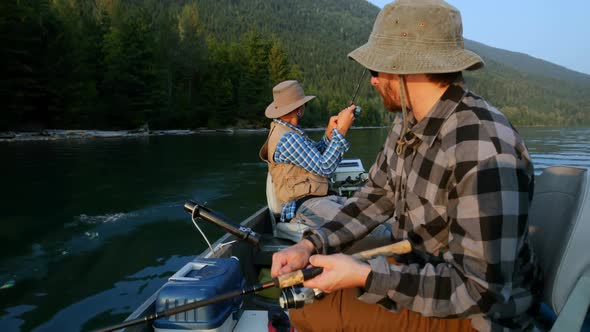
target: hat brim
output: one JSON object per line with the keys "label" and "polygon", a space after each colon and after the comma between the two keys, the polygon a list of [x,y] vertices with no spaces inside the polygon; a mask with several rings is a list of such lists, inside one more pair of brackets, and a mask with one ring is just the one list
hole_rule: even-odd
{"label": "hat brim", "polygon": [[381,49],[369,43],[367,43],[349,53],[348,56],[370,70],[387,73],[404,75],[411,74],[425,74],[448,73],[466,70],[475,70],[483,67],[484,63],[483,59],[475,53],[466,49],[432,50],[426,52],[423,50],[413,50],[407,47],[402,49],[397,48]]}
{"label": "hat brim", "polygon": [[275,102],[271,103],[265,110],[265,117],[273,119],[280,117],[289,113],[313,99],[316,97],[314,96],[305,96],[305,97],[297,101],[287,105],[280,107],[276,106]]}

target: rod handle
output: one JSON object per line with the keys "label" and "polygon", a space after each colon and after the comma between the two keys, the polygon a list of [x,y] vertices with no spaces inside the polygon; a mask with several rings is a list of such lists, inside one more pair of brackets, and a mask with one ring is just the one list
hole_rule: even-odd
{"label": "rod handle", "polygon": [[301,284],[305,281],[310,279],[322,273],[323,268],[319,267],[314,267],[292,272],[275,277],[275,286],[282,288],[290,287],[296,285]]}
{"label": "rod handle", "polygon": [[404,254],[411,252],[412,248],[411,244],[408,240],[404,240],[393,244],[387,245],[380,247],[359,252],[352,255],[352,257],[363,261],[368,260],[374,258],[378,256],[388,256]]}

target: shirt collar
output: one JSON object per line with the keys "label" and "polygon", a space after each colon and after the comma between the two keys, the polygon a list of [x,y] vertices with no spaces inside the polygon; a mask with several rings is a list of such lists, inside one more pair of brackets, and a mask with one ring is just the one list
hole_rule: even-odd
{"label": "shirt collar", "polygon": [[278,124],[286,126],[299,133],[303,135],[304,133],[304,131],[298,126],[292,125],[292,124],[287,122],[280,119],[273,119],[273,123],[274,122]]}
{"label": "shirt collar", "polygon": [[415,136],[430,147],[434,142],[441,129],[444,122],[455,110],[467,92],[466,87],[461,83],[454,83],[450,85],[425,118],[410,128],[410,130],[413,134]]}

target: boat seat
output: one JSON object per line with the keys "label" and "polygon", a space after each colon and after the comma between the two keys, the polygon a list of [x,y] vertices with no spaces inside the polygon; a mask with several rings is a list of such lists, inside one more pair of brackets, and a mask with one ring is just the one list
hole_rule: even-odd
{"label": "boat seat", "polygon": [[280,219],[280,215],[282,210],[282,206],[276,196],[272,179],[270,172],[267,175],[266,188],[267,204],[268,204],[272,226],[273,236],[283,239],[289,240],[295,243],[301,240],[303,232],[309,227],[299,223],[290,223],[276,222]]}
{"label": "boat seat", "polygon": [[285,234],[285,232],[281,230],[285,227],[286,223],[277,222],[280,218],[282,207],[275,195],[271,174],[267,172],[266,190],[267,202],[272,229],[272,236],[266,234],[262,234],[260,245],[260,251],[254,256],[254,264],[260,266],[270,266],[272,262],[272,255],[276,252],[286,248],[294,244],[298,239],[288,236],[280,236]]}
{"label": "boat seat", "polygon": [[282,207],[275,193],[274,188],[272,177],[269,171],[267,174],[266,187],[266,194],[267,202],[271,216],[273,219],[279,216],[282,210]]}
{"label": "boat seat", "polygon": [[549,306],[558,317],[550,331],[579,331],[584,321],[590,301],[590,257],[585,249],[590,237],[590,215],[589,174],[588,170],[579,168],[559,166],[552,166],[544,170],[536,180],[533,202],[529,214],[529,223],[531,227],[531,240],[540,265],[544,273],[544,287],[543,302]]}

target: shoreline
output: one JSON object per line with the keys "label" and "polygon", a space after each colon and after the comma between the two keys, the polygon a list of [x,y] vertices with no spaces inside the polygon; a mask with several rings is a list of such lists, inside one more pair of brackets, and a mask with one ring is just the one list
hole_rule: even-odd
{"label": "shoreline", "polygon": [[[232,134],[236,131],[241,131],[244,129],[208,129],[205,128],[201,129],[152,130],[71,130],[51,129],[33,132],[18,132],[12,131],[4,132],[0,132],[0,142],[44,141],[76,139],[127,138],[172,135],[180,136],[181,135],[191,135],[205,133],[221,133]],[[248,131],[264,131],[264,129],[256,130],[246,129]]]}
{"label": "shoreline", "polygon": [[[50,141],[59,140],[77,139],[126,138],[160,136],[164,136],[168,135],[173,136],[189,135],[219,133],[223,134],[246,133],[261,133],[268,132],[268,128],[249,129],[245,128],[232,128],[218,129],[201,128],[197,129],[156,130],[69,130],[51,129],[34,132],[16,132],[14,131],[0,132],[0,142]],[[371,129],[384,128],[385,126],[354,127],[350,129]],[[305,131],[320,131],[325,130],[325,128],[304,128]]]}

